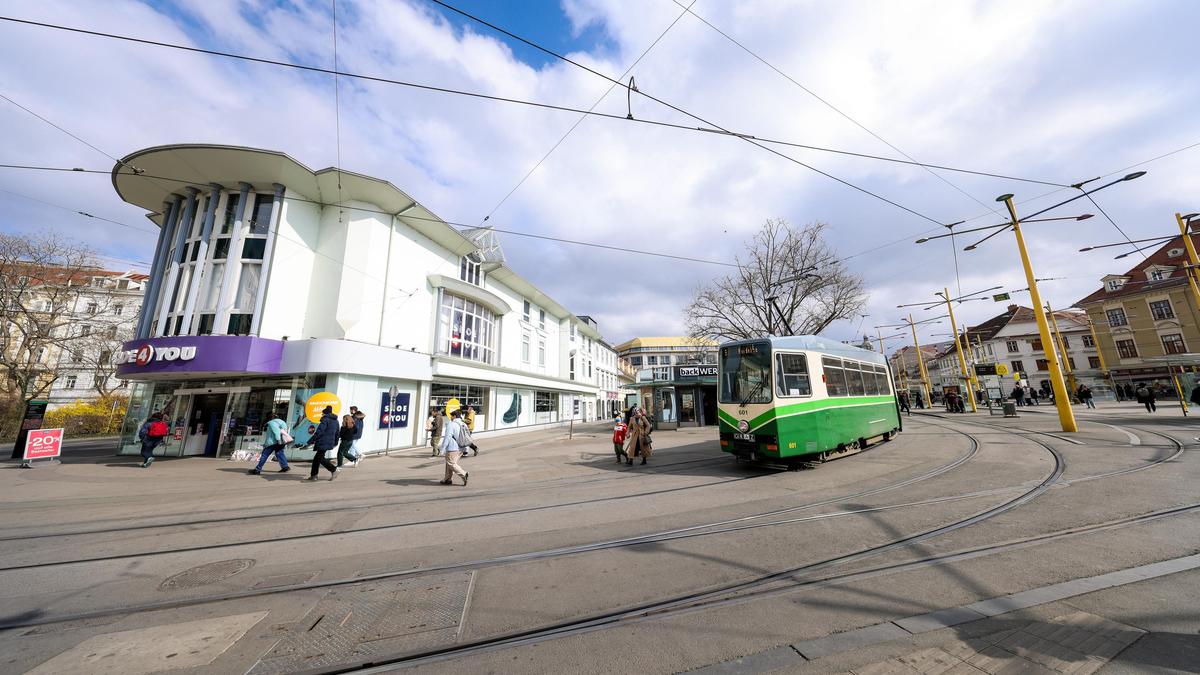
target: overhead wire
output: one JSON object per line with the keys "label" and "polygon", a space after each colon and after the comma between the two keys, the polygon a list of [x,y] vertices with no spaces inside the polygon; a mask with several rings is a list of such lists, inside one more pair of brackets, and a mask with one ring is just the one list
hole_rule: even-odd
{"label": "overhead wire", "polygon": [[[587,114],[581,114],[559,139],[543,155],[505,195],[490,210],[484,217],[482,222],[487,222],[507,201],[559,147],[572,133],[619,84],[613,82],[608,88],[587,110]],[[671,30],[682,18],[687,11],[680,13],[658,36],[625,70],[620,77],[622,81],[642,60]],[[692,0],[688,7],[695,4],[698,0]]]}
{"label": "overhead wire", "polygon": [[[0,16],[0,21],[5,21],[123,41],[289,68],[318,73],[437,92],[592,116],[621,121],[687,131],[730,136],[751,142],[755,145],[768,144],[901,164],[927,166],[935,169],[1043,185],[1061,186],[1054,182],[934,164],[922,164],[900,159],[756,136],[719,127],[707,128],[650,119],[636,118],[535,101],[500,96],[376,76],[333,70],[326,68],[172,43],[5,16]],[[800,161],[768,148],[764,148],[795,163]],[[932,222],[938,221],[927,217]]]}

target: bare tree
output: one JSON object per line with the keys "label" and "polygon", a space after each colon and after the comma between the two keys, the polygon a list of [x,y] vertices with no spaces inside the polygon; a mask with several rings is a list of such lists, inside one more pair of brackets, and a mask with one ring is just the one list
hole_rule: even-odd
{"label": "bare tree", "polygon": [[[685,320],[691,337],[721,340],[750,339],[784,332],[789,325],[796,334],[818,334],[833,322],[855,316],[867,301],[862,279],[839,262],[822,236],[827,224],[816,222],[797,229],[782,219],[769,219],[746,245],[745,256],[736,258],[739,270],[696,289]],[[780,311],[774,310],[767,298],[776,297]]]}
{"label": "bare tree", "polygon": [[10,400],[29,401],[46,395],[54,383],[63,352],[85,355],[91,365],[99,367],[97,360],[119,334],[111,336],[106,328],[94,333],[87,314],[103,315],[109,308],[107,295],[95,293],[93,286],[98,270],[91,249],[63,237],[0,234],[0,395]]}

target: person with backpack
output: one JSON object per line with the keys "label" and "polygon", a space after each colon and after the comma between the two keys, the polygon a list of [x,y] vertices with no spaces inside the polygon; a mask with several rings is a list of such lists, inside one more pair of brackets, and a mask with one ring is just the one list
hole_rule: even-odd
{"label": "person with backpack", "polygon": [[261,475],[263,467],[273,453],[276,456],[280,465],[279,473],[284,473],[291,470],[285,452],[286,445],[294,441],[288,431],[287,423],[276,413],[272,413],[265,429],[263,449],[256,467],[247,472],[252,475]]}
{"label": "person with backpack", "polygon": [[1146,386],[1145,383],[1139,383],[1134,393],[1136,398],[1137,402],[1142,403],[1145,407],[1147,411],[1152,413],[1156,411],[1156,402],[1155,395],[1152,389]]}
{"label": "person with backpack", "polygon": [[458,475],[462,478],[464,488],[467,484],[469,475],[458,463],[464,448],[470,447],[471,441],[470,434],[461,418],[461,411],[457,409],[452,412],[449,420],[445,423],[440,443],[437,449],[445,458],[445,471],[444,478],[439,484],[446,485],[452,485],[452,475]]}
{"label": "person with backpack", "polygon": [[356,431],[349,450],[346,455],[350,460],[349,466],[356,467],[363,456],[360,446],[360,442],[362,437],[365,426],[365,414],[356,406],[350,406],[350,412],[355,424]]}
{"label": "person with backpack", "polygon": [[154,412],[138,432],[138,437],[141,442],[141,454],[143,461],[140,468],[148,468],[154,461],[153,451],[166,439],[170,432],[170,428],[163,420],[163,415],[159,412]]}
{"label": "person with backpack", "polygon": [[333,413],[333,406],[325,406],[320,422],[311,437],[309,443],[315,450],[310,475],[304,480],[313,481],[317,480],[319,470],[322,466],[331,472],[330,481],[337,477],[338,468],[326,457],[326,452],[335,448],[337,444],[339,423],[337,417]]}
{"label": "person with backpack", "polygon": [[623,447],[628,428],[619,415],[614,417],[614,427],[612,440],[616,457],[616,463],[621,464],[624,459],[628,459],[625,454]]}

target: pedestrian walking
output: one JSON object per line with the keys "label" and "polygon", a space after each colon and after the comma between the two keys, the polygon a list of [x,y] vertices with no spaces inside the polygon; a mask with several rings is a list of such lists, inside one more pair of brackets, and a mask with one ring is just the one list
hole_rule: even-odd
{"label": "pedestrian walking", "polygon": [[446,418],[442,413],[440,408],[435,406],[431,410],[432,419],[430,425],[432,452],[431,456],[438,456],[441,452],[440,447],[446,423]]}
{"label": "pedestrian walking", "polygon": [[459,475],[463,481],[463,486],[467,485],[469,474],[457,463],[464,449],[470,445],[471,441],[469,432],[461,418],[461,410],[453,410],[450,420],[445,423],[439,449],[445,460],[445,471],[444,478],[439,484],[446,485],[452,485],[452,475]]}
{"label": "pedestrian walking", "polygon": [[1156,399],[1153,390],[1145,385],[1145,383],[1139,383],[1137,388],[1135,389],[1134,394],[1138,403],[1142,403],[1145,407],[1147,411],[1152,413],[1156,411]]}
{"label": "pedestrian walking", "polygon": [[1024,401],[1025,393],[1023,388],[1019,385],[1014,387],[1011,395],[1015,402],[1016,406],[1024,406]]}
{"label": "pedestrian walking", "polygon": [[331,472],[330,481],[337,477],[338,468],[326,456],[327,452],[334,449],[338,445],[339,427],[338,420],[331,406],[325,406],[320,422],[313,433],[309,443],[315,450],[310,474],[305,480],[312,481],[317,480],[319,470],[322,466]]}
{"label": "pedestrian walking", "polygon": [[358,428],[353,415],[347,414],[342,417],[341,424],[338,430],[337,467],[341,468],[346,460],[350,461],[353,465],[353,460],[351,452]]}
{"label": "pedestrian walking", "polygon": [[365,413],[360,410],[357,406],[350,406],[350,412],[355,422],[356,432],[347,456],[351,461],[349,465],[355,468],[363,457],[361,445],[361,441],[365,427]]}
{"label": "pedestrian walking", "polygon": [[1190,402],[1196,405],[1200,406],[1200,383],[1198,383],[1192,390],[1189,397]]}
{"label": "pedestrian walking", "polygon": [[[462,420],[466,427],[469,434],[474,434],[475,412],[473,407],[468,405],[463,413]],[[475,456],[479,455],[477,445],[472,442],[468,446]],[[466,448],[463,449],[464,457],[466,456]]]}
{"label": "pedestrian walking", "polygon": [[920,389],[916,391],[915,398],[915,403],[917,408],[921,409],[925,409],[925,403],[923,395]]}
{"label": "pedestrian walking", "polygon": [[911,416],[911,408],[909,398],[909,394],[907,390],[903,390],[898,393],[898,402],[900,410],[904,412],[909,416]]}
{"label": "pedestrian walking", "polygon": [[624,443],[628,428],[619,415],[614,416],[614,426],[612,439],[616,458],[616,463],[620,464],[624,459],[628,459],[625,454],[624,449]]}
{"label": "pedestrian walking", "polygon": [[293,440],[288,431],[287,423],[276,413],[272,413],[265,427],[263,450],[260,454],[259,460],[256,467],[247,472],[253,475],[260,475],[265,464],[273,453],[276,456],[280,465],[279,473],[291,471],[285,452],[286,445]]}
{"label": "pedestrian walking", "polygon": [[1035,406],[1040,405],[1040,398],[1042,398],[1041,394],[1039,390],[1034,388],[1029,388],[1028,393],[1028,397],[1031,403]]}
{"label": "pedestrian walking", "polygon": [[626,465],[633,465],[633,457],[642,457],[641,465],[645,465],[652,452],[652,446],[651,437],[652,427],[644,412],[641,408],[635,408],[629,423],[623,448],[626,456]]}
{"label": "pedestrian walking", "polygon": [[138,437],[141,442],[141,454],[143,461],[140,468],[148,468],[154,461],[153,451],[166,439],[170,432],[169,426],[163,420],[163,415],[159,412],[154,412],[138,432]]}
{"label": "pedestrian walking", "polygon": [[1078,389],[1077,395],[1080,400],[1085,404],[1087,408],[1094,409],[1096,407],[1094,403],[1092,390],[1085,384],[1081,384]]}

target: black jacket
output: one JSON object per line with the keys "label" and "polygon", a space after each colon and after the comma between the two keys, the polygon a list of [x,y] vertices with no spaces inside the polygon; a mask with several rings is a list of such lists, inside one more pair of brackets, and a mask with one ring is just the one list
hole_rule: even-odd
{"label": "black jacket", "polygon": [[311,441],[315,449],[319,451],[329,450],[337,445],[339,424],[338,419],[334,414],[324,414],[319,424],[313,434]]}

